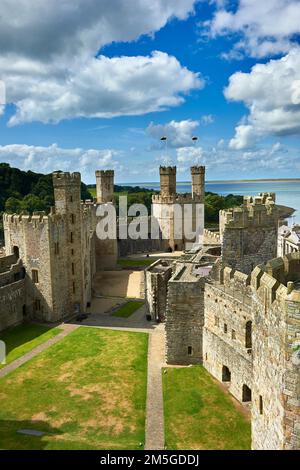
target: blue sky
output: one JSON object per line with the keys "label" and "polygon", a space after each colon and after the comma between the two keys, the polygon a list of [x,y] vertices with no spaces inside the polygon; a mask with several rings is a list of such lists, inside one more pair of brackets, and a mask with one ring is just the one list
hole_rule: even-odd
{"label": "blue sky", "polygon": [[[163,164],[178,165],[178,180],[189,180],[189,167],[194,164],[205,164],[209,180],[224,179],[296,177],[300,167],[299,137],[300,133],[300,3],[296,0],[269,0],[266,6],[257,0],[224,1],[164,0],[114,0],[62,2],[54,0],[48,6],[44,1],[12,0],[0,7],[0,77],[6,88],[6,106],[0,106],[0,160],[22,169],[46,172],[57,170],[81,171],[84,182],[93,183],[95,169],[114,168],[117,182],[158,181],[158,165]],[[162,135],[167,135],[167,147],[159,141]],[[197,146],[193,145],[192,135],[198,136]]]}

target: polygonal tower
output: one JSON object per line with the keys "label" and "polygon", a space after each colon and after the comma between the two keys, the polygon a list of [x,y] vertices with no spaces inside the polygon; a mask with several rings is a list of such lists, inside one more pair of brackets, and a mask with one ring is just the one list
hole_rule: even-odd
{"label": "polygonal tower", "polygon": [[176,193],[176,166],[167,166],[169,167],[164,166],[160,166],[160,192],[162,197],[166,197],[177,194]]}
{"label": "polygonal tower", "polygon": [[[81,231],[81,180],[80,173],[71,173],[55,172],[53,175],[53,180],[55,203],[55,213],[61,215],[64,222],[65,229],[59,238],[60,245],[57,249],[59,252],[59,256],[55,255],[53,259],[53,263],[63,262],[64,266],[64,273],[67,277],[67,291],[66,295],[69,300],[69,304],[67,308],[70,314],[74,314],[84,307],[82,299],[83,299],[82,251],[81,240],[82,236]],[[56,279],[58,282],[58,288],[62,280]],[[57,277],[59,274],[59,269],[57,269]],[[56,241],[54,236],[54,242]]]}
{"label": "polygonal tower", "polygon": [[192,196],[193,200],[197,200],[199,202],[204,203],[205,191],[205,166],[195,166],[191,167],[192,189]]}
{"label": "polygonal tower", "polygon": [[114,170],[98,170],[95,172],[96,178],[96,196],[98,204],[104,204],[109,202],[113,202],[114,184]]}

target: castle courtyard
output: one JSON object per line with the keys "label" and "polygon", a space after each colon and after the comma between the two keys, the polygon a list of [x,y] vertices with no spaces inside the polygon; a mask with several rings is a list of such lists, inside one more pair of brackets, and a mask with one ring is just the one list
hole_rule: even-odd
{"label": "castle courtyard", "polygon": [[[164,327],[160,326],[147,334],[142,332],[74,326],[66,336],[60,339],[54,333],[59,328],[53,328],[53,338],[58,339],[47,347],[47,335],[35,354],[33,339],[24,333],[24,346],[29,360],[20,367],[16,361],[3,368],[0,374],[1,399],[0,422],[0,447],[6,449],[138,449],[149,448],[160,439],[162,448],[172,449],[181,448],[196,448],[197,444],[204,448],[242,449],[249,448],[250,422],[235,406],[226,391],[221,390],[212,380],[208,373],[198,367],[162,368]],[[13,338],[14,328],[8,332]],[[201,435],[205,426],[205,438]],[[157,400],[161,392],[161,403]],[[164,388],[159,390],[163,380]],[[6,373],[7,366],[12,368]],[[26,394],[22,393],[26,386]]]}

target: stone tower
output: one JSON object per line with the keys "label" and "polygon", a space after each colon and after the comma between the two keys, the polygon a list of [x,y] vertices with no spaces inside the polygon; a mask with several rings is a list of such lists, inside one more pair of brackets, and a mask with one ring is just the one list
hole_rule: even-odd
{"label": "stone tower", "polygon": [[78,311],[84,307],[83,302],[83,293],[82,289],[83,285],[82,260],[81,233],[81,180],[80,173],[69,173],[55,172],[53,175],[53,180],[55,203],[55,213],[63,216],[65,223],[65,230],[63,240],[60,236],[60,244],[62,245],[59,251],[65,259],[65,270],[67,270],[68,297],[70,300],[70,310]]}
{"label": "stone tower", "polygon": [[161,196],[162,198],[176,195],[176,166],[171,167],[171,166],[165,167],[167,166],[160,166],[160,190]]}
{"label": "stone tower", "polygon": [[243,205],[232,209],[220,210],[220,232],[222,248],[222,258],[223,264],[232,268],[248,274],[253,270],[255,266],[276,257],[277,251],[278,220],[279,214],[275,201],[275,195],[271,193],[261,193],[257,196],[253,197],[245,197]]}
{"label": "stone tower", "polygon": [[98,170],[95,172],[96,178],[96,191],[97,203],[100,204],[111,202],[113,202],[114,184],[114,170]]}
{"label": "stone tower", "polygon": [[195,200],[199,202],[204,203],[205,191],[205,166],[195,166],[191,167],[192,189],[192,196],[193,200]]}

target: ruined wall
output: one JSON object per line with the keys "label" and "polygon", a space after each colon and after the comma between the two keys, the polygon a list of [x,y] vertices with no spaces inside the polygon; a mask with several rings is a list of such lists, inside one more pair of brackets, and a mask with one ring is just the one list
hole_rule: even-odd
{"label": "ruined wall", "polygon": [[193,265],[181,265],[168,283],[168,293],[166,323],[166,355],[167,363],[172,364],[201,364],[203,359],[202,344],[202,330],[204,323],[204,287],[205,277],[195,277],[191,272]]}
{"label": "ruined wall", "polygon": [[[220,381],[227,384],[230,392],[240,401],[252,401],[243,394],[245,386],[252,391],[252,351],[251,346],[246,340],[247,322],[252,322],[250,280],[248,276],[239,272],[234,272],[229,267],[221,272],[221,279],[206,283],[204,296],[205,306],[205,323],[203,331],[203,347],[204,365],[209,372]],[[229,370],[231,379],[225,375]]]}
{"label": "ruined wall", "polygon": [[145,281],[145,293],[147,314],[151,315],[152,320],[161,322],[165,320],[167,303],[168,287],[168,282],[172,275],[172,260],[158,260],[144,271]]}
{"label": "ruined wall", "polygon": [[278,221],[279,215],[274,200],[274,196],[265,193],[255,197],[245,197],[243,206],[233,209],[220,211],[220,231],[222,247],[222,257],[224,266],[228,266],[248,274],[253,270],[255,266],[272,258],[276,257],[277,245]]}
{"label": "ruined wall", "polygon": [[254,293],[253,309],[254,315],[253,346],[253,375],[254,379],[252,417],[252,449],[300,449],[300,356],[298,348],[300,336],[300,293],[299,289],[300,271],[300,253],[294,253],[283,258],[269,262],[267,266],[257,267],[252,274],[251,281]]}

